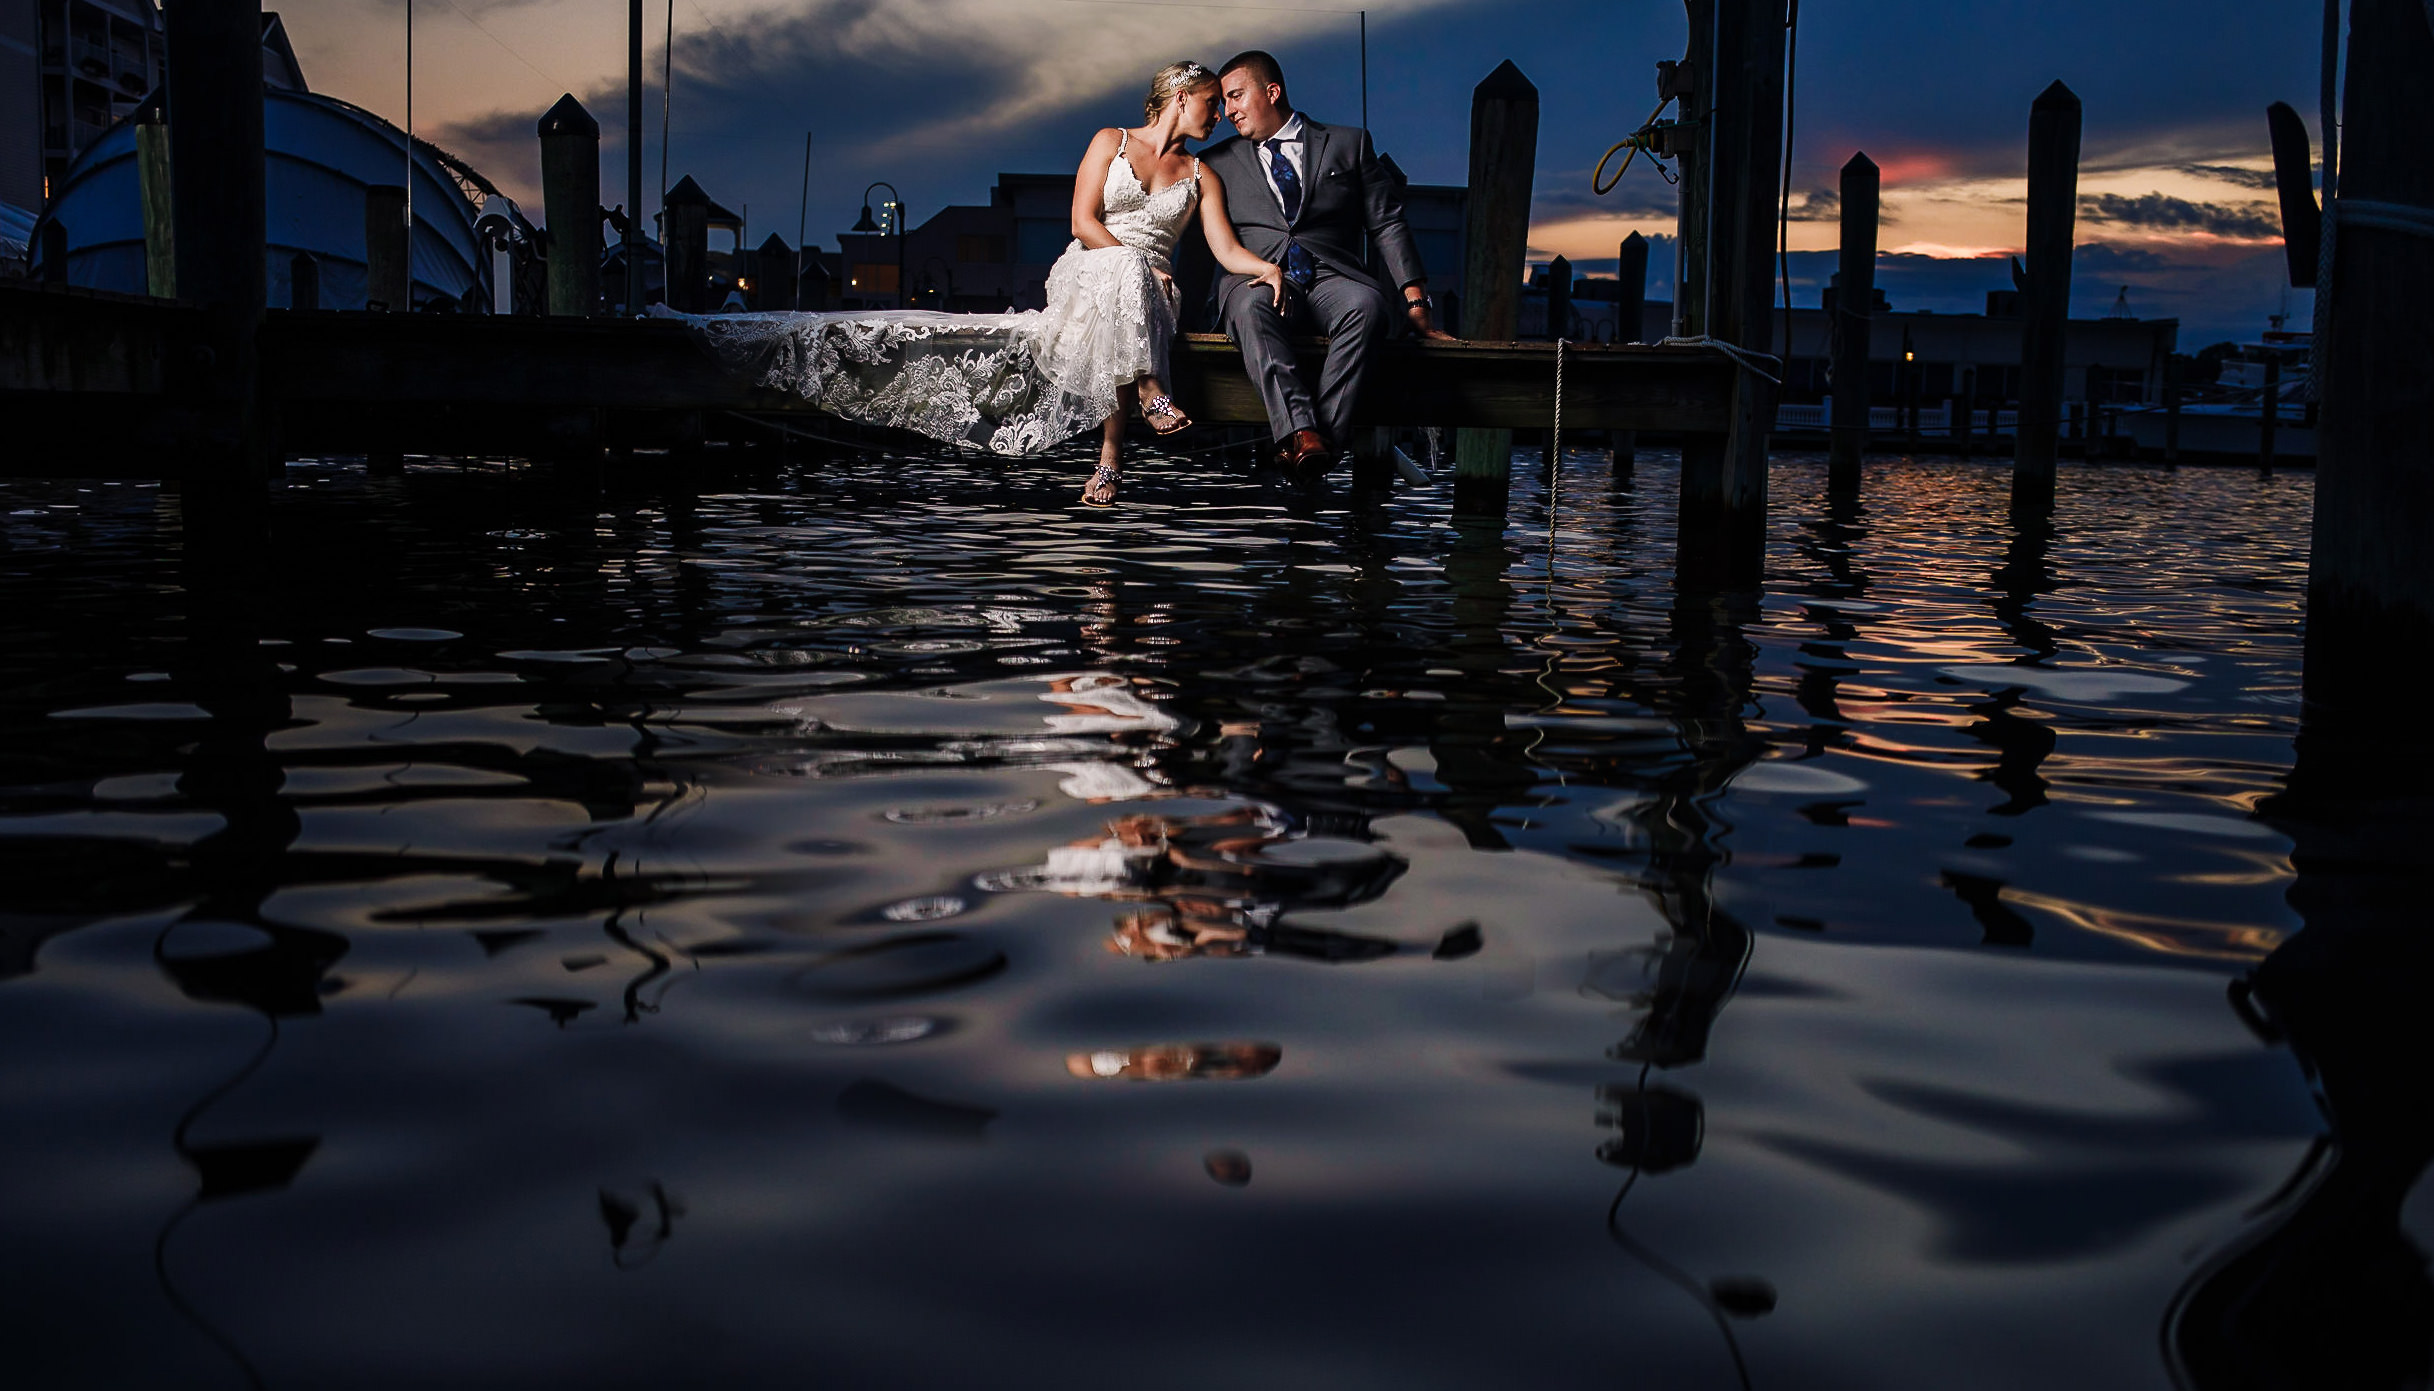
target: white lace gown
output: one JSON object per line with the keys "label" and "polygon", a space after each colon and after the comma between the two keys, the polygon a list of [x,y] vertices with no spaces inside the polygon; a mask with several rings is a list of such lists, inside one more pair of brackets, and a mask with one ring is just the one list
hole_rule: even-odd
{"label": "white lace gown", "polygon": [[1120,245],[1094,250],[1073,241],[1050,270],[1045,310],[968,315],[921,310],[680,315],[704,334],[723,361],[766,385],[789,390],[832,414],[1011,456],[1032,456],[1102,422],[1118,408],[1118,390],[1151,373],[1165,381],[1178,307],[1154,273],[1168,271],[1175,241],[1198,207],[1199,171],[1155,192],[1143,185],[1123,152],[1128,135],[1110,164],[1103,197],[1103,221]]}

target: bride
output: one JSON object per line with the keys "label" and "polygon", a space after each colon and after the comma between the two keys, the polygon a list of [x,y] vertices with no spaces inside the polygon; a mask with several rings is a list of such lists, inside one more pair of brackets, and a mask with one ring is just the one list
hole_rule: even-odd
{"label": "bride", "polygon": [[1121,442],[1127,407],[1135,404],[1156,434],[1173,434],[1191,423],[1164,387],[1180,304],[1169,258],[1178,236],[1195,215],[1218,265],[1266,286],[1281,305],[1282,271],[1241,247],[1226,213],[1224,185],[1183,147],[1213,133],[1220,107],[1218,75],[1194,61],[1161,67],[1148,89],[1142,127],[1098,131],[1078,167],[1072,217],[1074,239],[1049,272],[1046,309],[981,315],[914,310],[688,316],[728,361],[835,414],[1014,456],[1034,456],[1096,425],[1101,431],[1100,458],[1081,495],[1090,506],[1112,506],[1121,472]]}

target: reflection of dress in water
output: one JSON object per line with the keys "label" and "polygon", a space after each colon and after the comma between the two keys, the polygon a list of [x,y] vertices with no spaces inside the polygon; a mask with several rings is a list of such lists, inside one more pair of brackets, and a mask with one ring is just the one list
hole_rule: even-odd
{"label": "reflection of dress in water", "polygon": [[1154,273],[1166,271],[1176,238],[1198,207],[1198,172],[1154,192],[1144,187],[1123,152],[1128,135],[1109,166],[1102,221],[1121,244],[1094,250],[1073,241],[1050,270],[1045,310],[970,315],[920,310],[682,316],[704,333],[726,363],[840,416],[1013,456],[1034,455],[1102,422],[1119,408],[1119,390],[1148,374],[1164,379],[1178,310]]}

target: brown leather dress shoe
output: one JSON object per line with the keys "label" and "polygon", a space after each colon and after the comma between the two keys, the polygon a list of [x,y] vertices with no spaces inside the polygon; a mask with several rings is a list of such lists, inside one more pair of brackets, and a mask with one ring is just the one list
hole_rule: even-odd
{"label": "brown leather dress shoe", "polygon": [[1280,443],[1279,453],[1281,461],[1298,470],[1316,468],[1323,469],[1332,459],[1332,451],[1319,433],[1309,428],[1297,431]]}

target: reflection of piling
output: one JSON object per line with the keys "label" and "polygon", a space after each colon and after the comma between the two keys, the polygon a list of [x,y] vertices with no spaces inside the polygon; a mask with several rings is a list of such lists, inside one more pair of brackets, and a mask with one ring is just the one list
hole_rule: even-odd
{"label": "reflection of piling", "polygon": [[1864,153],[1857,153],[1842,167],[1840,179],[1840,252],[1831,331],[1833,384],[1829,489],[1853,492],[1860,488],[1871,406],[1869,354],[1875,295],[1874,277],[1879,215],[1880,170]]}
{"label": "reflection of piling", "polygon": [[685,313],[709,313],[708,223],[711,199],[689,175],[663,197],[665,264],[664,298],[669,307]]}
{"label": "reflection of piling", "polygon": [[[1615,342],[1634,343],[1643,340],[1648,251],[1647,239],[1635,230],[1621,243],[1618,264],[1619,293],[1617,301]],[[1612,432],[1612,466],[1616,478],[1627,478],[1635,468],[1636,431],[1617,430]]]}
{"label": "reflection of piling", "polygon": [[2056,468],[2076,202],[2076,181],[2081,129],[2081,102],[2067,86],[2056,80],[2033,103],[2030,122],[2025,283],[2022,296],[2022,368],[2013,489],[2013,507],[2041,510],[2051,505]]}
{"label": "reflection of piling", "polygon": [[175,284],[182,300],[204,307],[208,353],[194,368],[194,385],[204,419],[186,503],[189,547],[241,565],[257,555],[267,465],[260,395],[259,332],[266,301],[266,227],[260,0],[170,0],[165,7],[166,62],[178,76],[176,115],[170,129]]}
{"label": "reflection of piling", "polygon": [[411,310],[410,233],[405,224],[407,190],[402,186],[376,185],[365,188],[366,309],[380,311],[405,312]]}
{"label": "reflection of piling", "polygon": [[570,93],[553,106],[539,123],[544,194],[544,216],[549,238],[546,270],[548,314],[585,317],[595,314],[600,300],[599,128],[596,121]]}
{"label": "reflection of piling", "polygon": [[[1509,59],[1474,88],[1471,124],[1462,336],[1473,340],[1512,341],[1518,337],[1519,306],[1538,129],[1538,90]],[[1501,516],[1506,508],[1512,439],[1510,429],[1464,429],[1457,431],[1455,510],[1463,514]]]}
{"label": "reflection of piling", "polygon": [[176,297],[174,251],[173,207],[170,162],[170,137],[160,103],[148,103],[137,115],[135,129],[138,178],[144,225],[147,293],[168,300]]}

